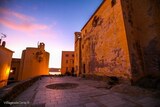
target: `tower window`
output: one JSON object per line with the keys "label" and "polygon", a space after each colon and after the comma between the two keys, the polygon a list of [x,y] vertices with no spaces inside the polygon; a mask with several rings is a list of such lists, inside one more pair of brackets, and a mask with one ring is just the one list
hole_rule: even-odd
{"label": "tower window", "polygon": [[116,0],[112,0],[111,3],[112,7],[116,4]]}
{"label": "tower window", "polygon": [[68,57],[70,55],[67,54],[64,56]]}

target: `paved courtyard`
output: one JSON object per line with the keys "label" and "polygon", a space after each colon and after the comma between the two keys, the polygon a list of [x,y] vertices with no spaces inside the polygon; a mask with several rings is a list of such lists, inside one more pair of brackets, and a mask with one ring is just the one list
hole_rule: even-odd
{"label": "paved courtyard", "polygon": [[[149,97],[139,96],[130,96],[125,94],[117,93],[107,89],[103,88],[103,87],[107,83],[100,81],[86,80],[81,78],[73,77],[42,77],[41,79],[37,81],[30,87],[13,100],[13,102],[20,102],[19,104],[13,105],[11,106],[14,107],[160,107],[160,99],[156,99],[148,96]],[[78,87],[71,89],[65,89],[61,90],[57,89],[50,89],[45,87],[50,84],[54,84],[55,83],[74,83],[78,84]]]}

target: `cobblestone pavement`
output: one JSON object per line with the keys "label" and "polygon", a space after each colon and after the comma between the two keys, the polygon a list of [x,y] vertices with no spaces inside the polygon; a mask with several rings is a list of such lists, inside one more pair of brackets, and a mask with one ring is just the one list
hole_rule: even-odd
{"label": "cobblestone pavement", "polygon": [[[22,104],[12,105],[12,107],[160,107],[160,99],[156,99],[151,97],[138,96],[138,97],[126,95],[126,94],[117,93],[106,89],[105,88],[99,88],[101,87],[106,84],[105,83],[105,82],[89,80],[87,80],[75,77],[43,77],[43,78],[37,81],[30,87],[13,100],[14,102],[18,101],[19,102],[27,102],[27,104]],[[58,90],[46,88],[46,85],[52,84],[55,83],[76,83],[80,85],[77,88],[71,89]],[[95,87],[100,87],[98,88]]]}

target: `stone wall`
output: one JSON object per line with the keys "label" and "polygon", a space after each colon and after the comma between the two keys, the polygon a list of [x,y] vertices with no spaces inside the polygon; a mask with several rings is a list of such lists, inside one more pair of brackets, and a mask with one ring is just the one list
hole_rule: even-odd
{"label": "stone wall", "polygon": [[160,76],[160,10],[160,1],[158,0],[121,0],[123,13],[125,25],[126,32],[128,41],[130,58],[131,60],[131,64],[133,81],[136,81],[143,77],[149,76],[151,77]]}
{"label": "stone wall", "polygon": [[22,92],[30,86],[36,81],[40,78],[42,77],[40,76],[32,78],[31,78],[27,80],[12,84],[0,89],[0,105],[3,107],[9,107],[11,106],[3,103],[6,101],[11,101],[16,97]]}
{"label": "stone wall", "polygon": [[104,0],[104,1],[100,7],[93,15],[89,21],[87,23],[82,29],[81,31],[82,39],[81,50],[82,48],[82,64],[81,71],[84,73],[88,74],[92,74],[108,76],[113,76],[126,78],[130,79],[131,77],[130,61],[129,58],[128,48],[125,30],[123,18],[121,5],[120,0],[118,0],[113,4],[112,5],[112,0]]}
{"label": "stone wall", "polygon": [[[127,78],[134,83],[138,82],[140,80],[144,81],[140,84],[144,84],[145,78],[148,78],[150,82],[155,79],[155,81],[159,81],[160,73],[160,10],[160,0],[104,0],[102,3],[84,26],[81,31],[81,58],[79,58],[80,62],[80,72],[83,74],[90,74],[104,76],[111,76]],[[154,86],[157,87],[157,84]]]}

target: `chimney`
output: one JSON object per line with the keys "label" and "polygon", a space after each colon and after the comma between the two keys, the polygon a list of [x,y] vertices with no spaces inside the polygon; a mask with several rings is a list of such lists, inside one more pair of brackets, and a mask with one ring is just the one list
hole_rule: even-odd
{"label": "chimney", "polygon": [[3,48],[4,46],[5,48],[6,43],[4,40],[2,43]]}

